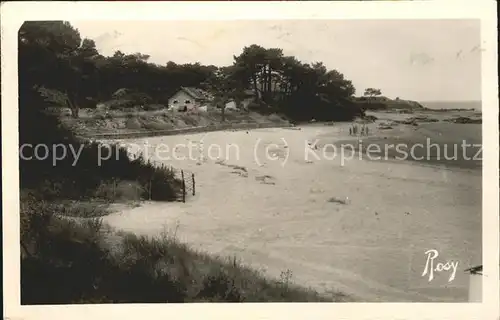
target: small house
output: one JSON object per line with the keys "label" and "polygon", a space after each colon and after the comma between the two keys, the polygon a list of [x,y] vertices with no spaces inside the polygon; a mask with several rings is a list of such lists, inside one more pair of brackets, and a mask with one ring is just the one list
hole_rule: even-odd
{"label": "small house", "polygon": [[197,110],[201,107],[207,105],[213,98],[209,93],[203,90],[198,88],[188,87],[181,87],[168,101],[169,109],[177,111],[186,111]]}
{"label": "small house", "polygon": [[227,111],[233,110],[237,110],[237,106],[235,101],[233,100],[228,101],[225,105],[225,110],[229,110]]}
{"label": "small house", "polygon": [[[253,91],[251,90],[245,90],[241,98],[239,107],[242,109],[247,109],[250,104],[251,103],[255,100],[255,96]],[[226,103],[225,108],[227,110],[237,110],[238,106],[235,100],[231,99]]]}

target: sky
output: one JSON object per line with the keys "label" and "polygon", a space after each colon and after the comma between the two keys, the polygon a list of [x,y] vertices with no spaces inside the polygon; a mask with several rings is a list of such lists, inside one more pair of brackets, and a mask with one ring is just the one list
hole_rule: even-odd
{"label": "sky", "polygon": [[244,47],[252,44],[283,49],[285,55],[293,55],[303,62],[323,62],[328,69],[336,69],[352,82],[356,89],[356,95],[362,95],[365,88],[372,87],[381,89],[383,95],[388,97],[424,101],[460,101],[481,100],[481,45],[479,20],[320,20],[188,21],[70,21],[80,32],[81,36],[95,40],[98,50],[105,55],[111,55],[117,50],[127,53],[139,52],[150,55],[150,62],[164,64],[168,62],[213,64],[219,66],[232,64],[234,55],[239,55]]}

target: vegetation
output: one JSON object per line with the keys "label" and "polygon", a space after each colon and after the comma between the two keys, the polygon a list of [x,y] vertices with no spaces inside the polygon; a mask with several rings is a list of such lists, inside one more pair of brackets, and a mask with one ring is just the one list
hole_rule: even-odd
{"label": "vegetation", "polygon": [[235,258],[212,257],[192,250],[177,241],[174,231],[152,239],[125,233],[114,233],[98,219],[85,219],[80,222],[55,216],[57,210],[50,204],[35,199],[30,195],[25,195],[22,202],[22,222],[21,238],[23,243],[21,270],[21,304],[103,303],[217,302],[304,302],[313,301],[317,302],[334,300],[343,301],[348,298],[337,293],[330,297],[322,297],[312,290],[301,288],[294,284],[289,271],[278,280],[267,280],[258,272],[244,266]]}
{"label": "vegetation", "polygon": [[424,108],[421,104],[415,101],[409,100],[403,100],[398,97],[395,99],[391,99],[381,95],[382,94],[380,89],[370,88],[366,88],[363,97],[355,97],[351,100],[360,108],[365,111],[368,110],[383,110],[394,109],[403,110],[407,112],[410,112],[415,109],[419,109],[423,110]]}
{"label": "vegetation", "polygon": [[20,87],[31,89],[45,87],[58,90],[65,95],[67,105],[71,110],[73,117],[78,117],[78,110],[83,107],[95,107],[98,102],[116,98],[117,91],[125,89],[129,92],[126,102],[117,107],[128,108],[138,104],[166,104],[170,96],[182,86],[204,88],[212,92],[220,104],[230,99],[240,104],[245,91],[252,90],[258,110],[265,112],[269,109],[282,113],[296,121],[319,120],[349,120],[362,113],[360,108],[349,99],[356,93],[351,81],[344,78],[343,74],[336,70],[329,70],[320,62],[310,64],[301,62],[292,56],[286,56],[281,49],[273,48],[267,49],[255,44],[244,48],[242,53],[234,58],[233,65],[218,67],[211,65],[206,66],[199,63],[180,65],[170,61],[163,65],[148,62],[149,56],[139,53],[127,54],[117,51],[108,58],[99,53],[92,39],[82,39],[77,29],[73,28],[68,22],[52,21],[41,22],[32,21],[24,23],[19,32],[19,63]]}
{"label": "vegetation", "polygon": [[[80,141],[47,110],[57,101],[65,101],[75,119],[84,103],[92,104],[115,93],[118,88],[131,88],[133,93],[142,93],[141,97],[151,97],[151,101],[160,101],[162,92],[168,92],[178,85],[197,85],[213,78],[214,87],[222,88],[214,73],[218,69],[212,66],[167,64],[161,67],[147,62],[147,56],[141,54],[125,55],[119,52],[111,57],[103,57],[98,53],[92,40],[83,39],[68,22],[25,22],[19,33],[19,120],[21,208],[21,304],[103,303],[110,302],[264,301],[323,301],[327,300],[313,291],[296,287],[290,283],[290,273],[286,272],[280,281],[266,280],[258,273],[240,265],[236,260],[230,262],[192,251],[171,237],[148,239],[129,234],[119,234],[102,225],[102,220],[90,218],[105,214],[105,204],[112,201],[149,199],[164,201],[175,200],[181,184],[170,169],[156,167],[141,158],[132,161],[124,148],[103,149],[99,144]],[[287,94],[313,94],[295,86],[288,89]],[[220,90],[220,96],[238,95],[236,86],[229,90]],[[268,103],[273,99],[268,86],[264,86],[262,91]],[[66,206],[69,201],[91,204],[90,208],[78,205]],[[60,93],[47,100],[47,89],[56,90]],[[332,300],[343,300],[343,295],[335,295]],[[257,76],[249,73],[251,80]],[[311,66],[303,69],[314,70]],[[269,66],[265,74],[269,75]]]}
{"label": "vegetation", "polygon": [[374,97],[379,96],[382,94],[380,89],[370,88],[366,88],[364,93],[363,96],[368,97],[369,101],[370,100]]}
{"label": "vegetation", "polygon": [[[141,158],[131,160],[128,156],[126,149],[115,146],[105,147],[97,143],[83,142],[74,137],[72,133],[62,126],[57,118],[44,112],[45,103],[37,93],[25,91],[20,98],[19,110],[20,114],[19,139],[21,156],[19,161],[20,171],[20,185],[22,189],[28,189],[39,190],[45,200],[65,198],[78,200],[93,198],[98,187],[105,183],[124,181],[138,184],[137,194],[142,198],[156,200],[173,200],[177,198],[180,186],[180,182],[176,179],[173,171],[167,168],[159,168]],[[46,149],[46,153],[39,150]]]}

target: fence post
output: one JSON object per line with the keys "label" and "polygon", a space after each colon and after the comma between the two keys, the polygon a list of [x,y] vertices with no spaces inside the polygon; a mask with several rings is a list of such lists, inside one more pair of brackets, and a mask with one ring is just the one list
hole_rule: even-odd
{"label": "fence post", "polygon": [[192,175],[192,183],[193,193],[193,197],[195,194],[195,176],[193,172]]}
{"label": "fence post", "polygon": [[149,184],[149,199],[151,202],[152,198],[152,176],[151,176]]}
{"label": "fence post", "polygon": [[185,188],[185,183],[184,174],[183,170],[181,170],[182,186],[182,199],[185,204],[186,191]]}

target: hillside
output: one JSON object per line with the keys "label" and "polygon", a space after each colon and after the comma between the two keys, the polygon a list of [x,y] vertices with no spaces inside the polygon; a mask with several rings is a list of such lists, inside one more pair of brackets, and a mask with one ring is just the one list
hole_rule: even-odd
{"label": "hillside", "polygon": [[392,99],[380,96],[382,97],[365,98],[367,97],[357,97],[353,98],[353,102],[365,110],[404,110],[425,109],[418,101],[399,99],[400,98]]}
{"label": "hillside", "polygon": [[82,109],[79,118],[73,118],[64,114],[60,118],[62,123],[78,135],[83,136],[95,136],[107,134],[136,134],[141,135],[152,134],[155,132],[162,132],[166,134],[170,132],[193,131],[210,131],[231,128],[249,128],[263,126],[289,126],[290,124],[286,118],[277,114],[263,115],[256,112],[236,111],[226,111],[224,115],[225,120],[223,122],[221,112],[216,110],[205,112],[176,112],[163,110],[151,111],[110,111],[104,112],[93,109]]}

